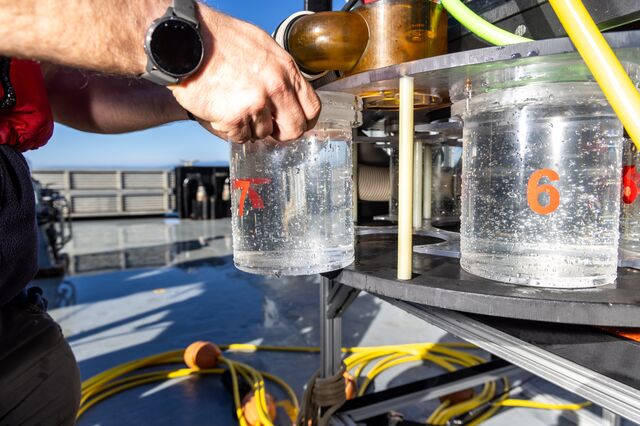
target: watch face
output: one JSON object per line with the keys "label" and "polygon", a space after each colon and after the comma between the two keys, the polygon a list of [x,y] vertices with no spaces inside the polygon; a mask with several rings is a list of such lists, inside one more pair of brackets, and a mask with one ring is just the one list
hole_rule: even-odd
{"label": "watch face", "polygon": [[149,45],[151,56],[156,65],[159,69],[177,77],[187,75],[194,71],[199,65],[203,55],[203,47],[202,40],[199,33],[195,28],[185,21],[173,18],[160,22],[153,31]]}

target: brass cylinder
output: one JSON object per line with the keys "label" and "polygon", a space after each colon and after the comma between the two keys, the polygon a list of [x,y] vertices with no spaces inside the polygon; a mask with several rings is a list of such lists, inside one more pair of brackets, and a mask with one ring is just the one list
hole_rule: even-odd
{"label": "brass cylinder", "polygon": [[348,71],[354,68],[365,50],[369,39],[369,30],[367,24],[361,15],[348,12],[323,12],[304,16],[292,23],[287,40],[287,49],[302,70],[315,73],[329,70]]}
{"label": "brass cylinder", "polygon": [[369,42],[362,56],[354,68],[348,71],[348,75],[370,70],[447,53],[447,17],[446,13],[441,5],[431,0],[377,0],[361,6],[354,10],[355,14],[362,16],[369,26]]}
{"label": "brass cylinder", "polygon": [[[363,5],[350,12],[324,12],[300,17],[291,24],[286,40],[286,47],[302,70],[311,73],[319,73],[329,70],[342,71],[346,76],[366,71],[448,53],[447,52],[447,13],[441,4],[434,0],[365,0]],[[383,109],[397,109],[399,104],[397,88],[382,88],[373,92],[360,93],[368,108]],[[415,89],[414,104],[417,108],[427,107],[438,103],[442,100],[437,95],[422,92],[419,87]]]}

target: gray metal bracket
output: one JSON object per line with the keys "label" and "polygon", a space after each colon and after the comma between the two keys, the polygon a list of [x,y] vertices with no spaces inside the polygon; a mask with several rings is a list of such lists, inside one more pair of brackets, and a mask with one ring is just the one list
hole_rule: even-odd
{"label": "gray metal bracket", "polygon": [[[410,303],[387,297],[380,298],[431,324],[455,335],[499,357],[508,361],[537,376],[547,380],[596,404],[611,412],[635,422],[640,422],[640,390],[634,388],[629,385],[548,351],[531,343],[484,324],[462,313]],[[615,416],[608,415],[611,422],[616,422]]]}
{"label": "gray metal bracket", "polygon": [[[325,378],[330,377],[336,374],[340,371],[342,364],[342,315],[360,293],[360,290],[356,289],[337,283],[325,274],[322,278],[320,294],[321,324],[321,377]],[[332,274],[337,276],[337,273]]]}
{"label": "gray metal bracket", "polygon": [[384,390],[348,401],[340,409],[337,415],[343,415],[342,420],[347,417],[356,422],[360,422],[402,407],[431,400],[466,389],[473,388],[484,383],[523,373],[521,369],[502,360],[496,360],[488,363],[429,378]]}
{"label": "gray metal bracket", "polygon": [[342,319],[341,317],[346,310],[357,297],[361,290],[356,289],[337,283],[332,279],[339,275],[339,272],[331,274],[324,274],[321,279],[320,292],[320,324],[321,346],[321,368],[320,377],[326,378],[335,375],[340,371],[342,364]]}
{"label": "gray metal bracket", "polygon": [[327,318],[332,319],[342,316],[346,310],[353,302],[361,292],[361,290],[356,289],[331,281],[330,282],[329,286],[330,286],[326,308],[326,312]]}
{"label": "gray metal bracket", "polygon": [[[353,289],[335,282],[332,277],[325,274],[321,277],[320,292],[320,329],[321,349],[320,353],[321,361],[320,378],[327,378],[335,375],[341,370],[342,364],[342,314],[359,294],[359,290]],[[336,276],[339,274],[332,274]]]}

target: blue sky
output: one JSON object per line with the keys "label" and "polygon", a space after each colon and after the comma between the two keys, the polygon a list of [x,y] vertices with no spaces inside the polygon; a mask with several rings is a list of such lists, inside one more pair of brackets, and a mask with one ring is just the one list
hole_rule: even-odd
{"label": "blue sky", "polygon": [[[61,125],[57,125],[52,140],[43,148],[27,153],[27,157],[34,169],[68,167],[165,167],[180,163],[181,160],[197,160],[203,162],[228,162],[228,148],[225,142],[211,135],[196,124],[188,122],[172,124],[145,131],[121,135],[95,135],[76,131]],[[290,14],[303,8],[303,0],[206,0],[209,5],[228,14],[253,23],[270,33],[275,29],[280,22]],[[343,0],[334,0],[334,7],[338,8],[343,4]]]}

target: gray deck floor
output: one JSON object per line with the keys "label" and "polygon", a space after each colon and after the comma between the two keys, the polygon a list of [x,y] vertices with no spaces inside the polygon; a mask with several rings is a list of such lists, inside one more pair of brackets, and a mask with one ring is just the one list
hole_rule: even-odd
{"label": "gray deck floor", "polygon": [[[274,345],[318,346],[318,283],[315,277],[289,279],[264,278],[243,273],[234,268],[231,253],[230,225],[228,220],[202,222],[180,221],[176,219],[140,219],[111,221],[83,221],[74,224],[74,239],[66,249],[71,259],[71,275],[62,283],[43,283],[49,300],[53,303],[52,315],[61,325],[77,357],[83,379],[121,363],[160,352],[185,347],[195,340],[209,340],[219,343],[260,343]],[[138,388],[118,395],[89,410],[78,425],[233,425],[232,402],[218,378],[191,378]],[[361,295],[344,316],[344,345],[358,346],[435,341],[454,341],[454,337],[368,295]],[[281,376],[300,393],[309,376],[316,370],[319,360],[317,355],[260,353],[234,356],[259,368]],[[558,412],[510,409],[484,424],[491,425],[550,425],[569,424]],[[441,373],[435,367],[411,366],[384,375],[374,384],[378,389]],[[414,420],[425,419],[437,404],[432,403],[401,410]],[[537,379],[537,385],[556,393],[555,388]],[[287,424],[281,414],[278,424]]]}

